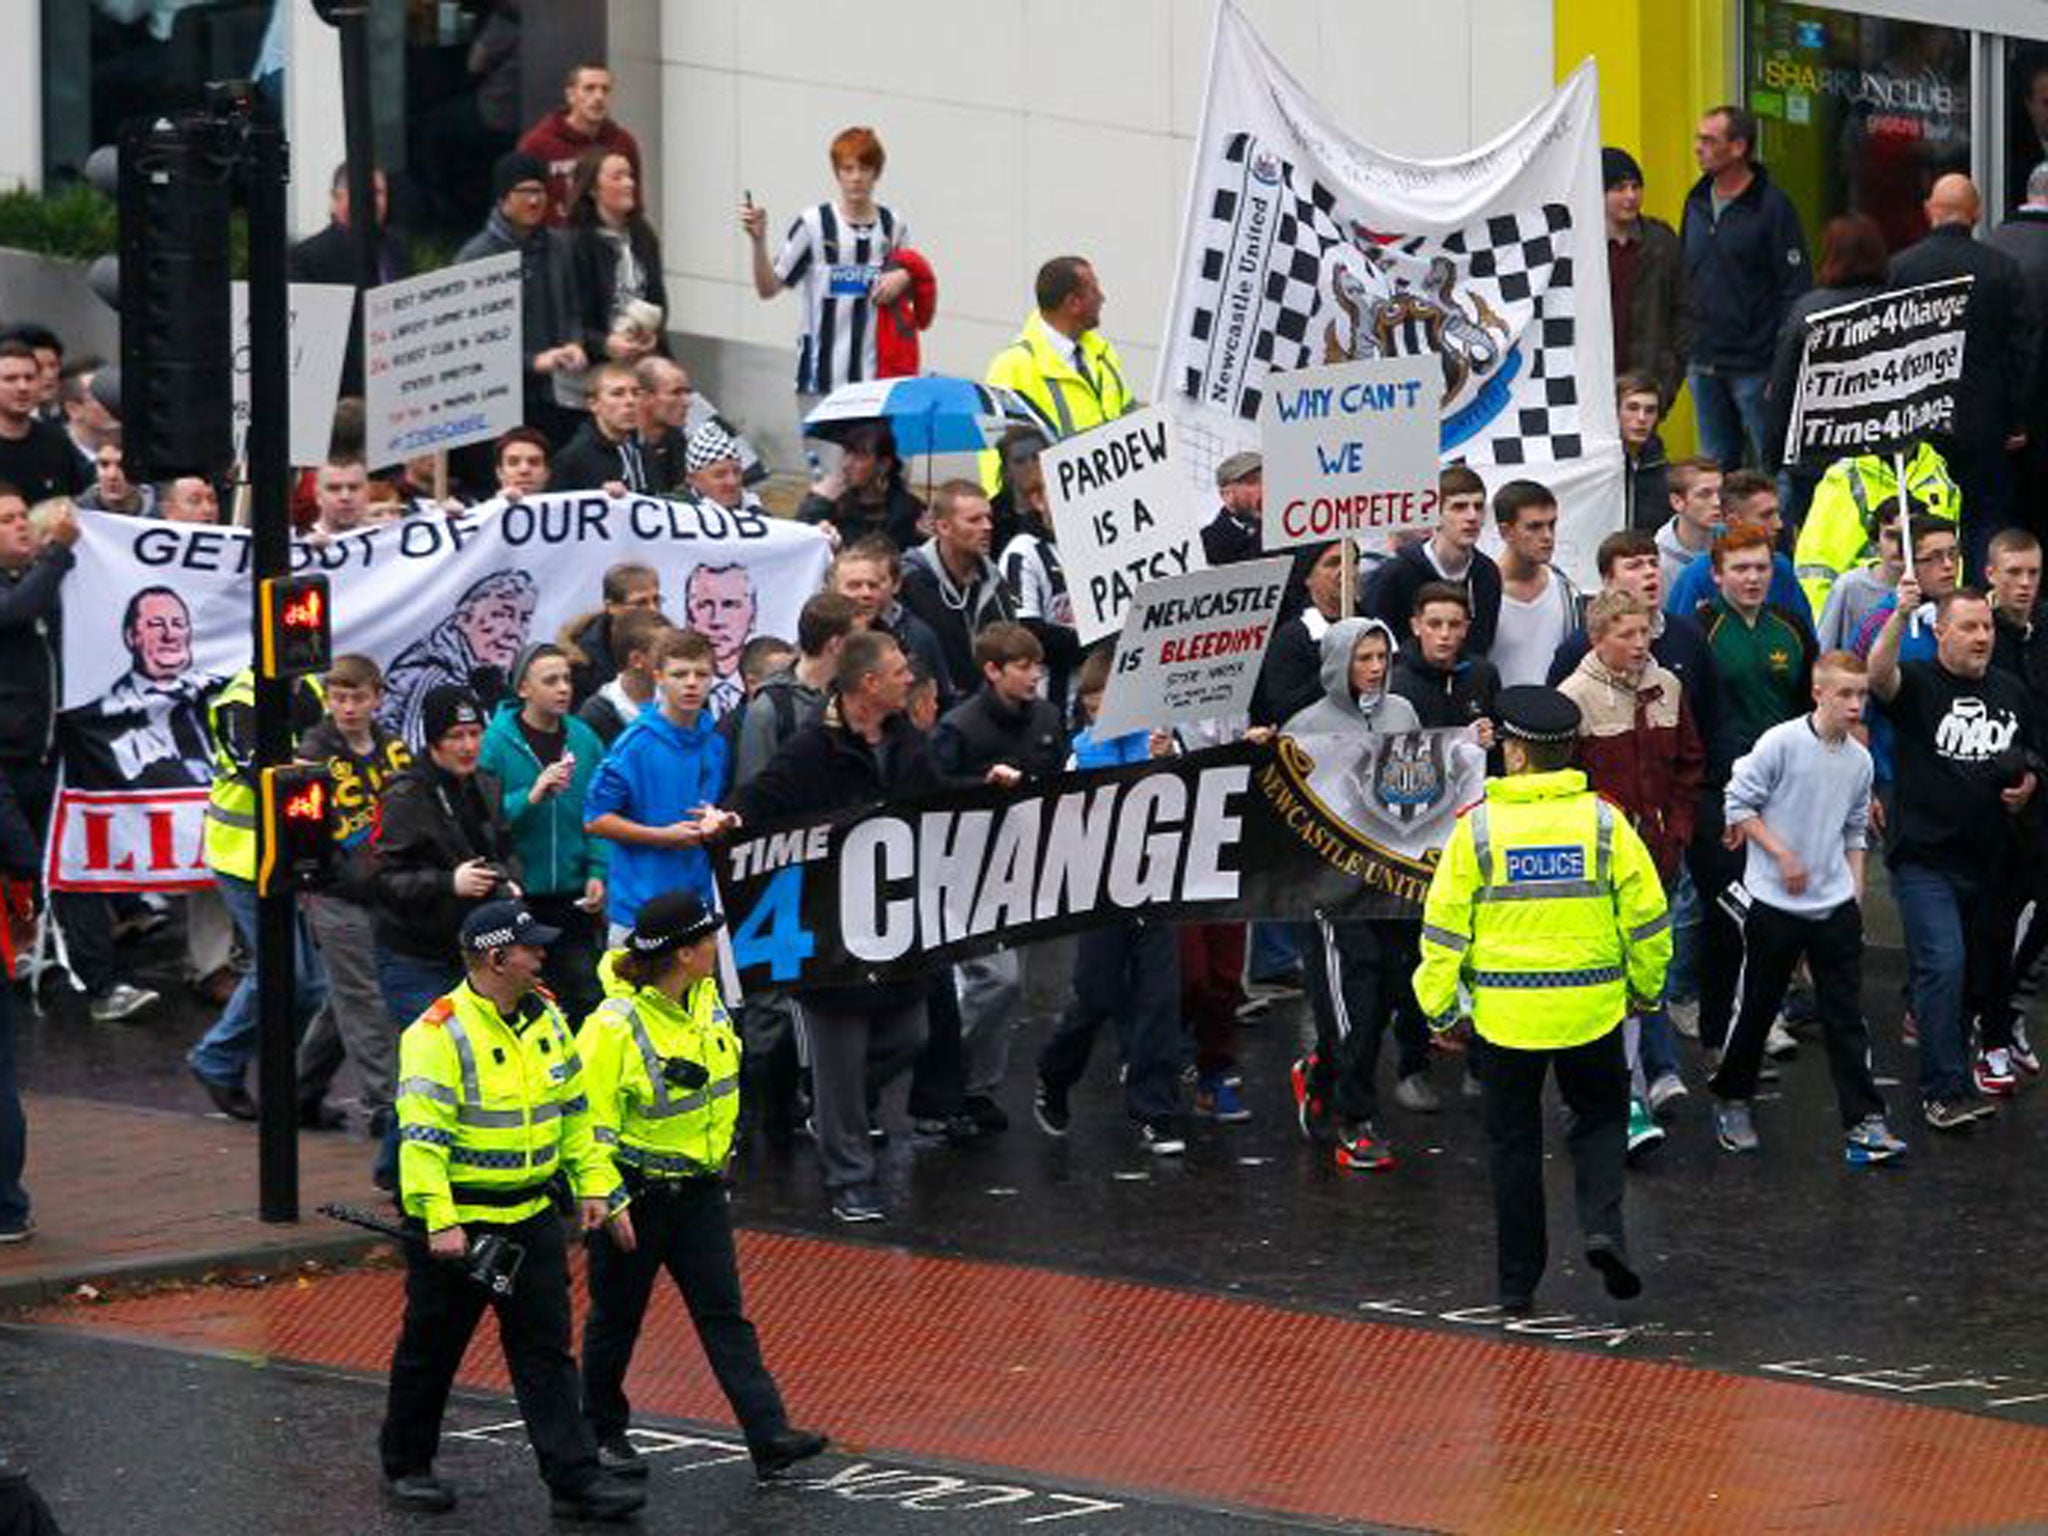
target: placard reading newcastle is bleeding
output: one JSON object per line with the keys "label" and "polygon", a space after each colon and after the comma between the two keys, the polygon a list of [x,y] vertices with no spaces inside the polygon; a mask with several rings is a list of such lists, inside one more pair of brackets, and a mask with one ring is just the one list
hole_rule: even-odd
{"label": "placard reading newcastle is bleeding", "polygon": [[1283,556],[1194,573],[1141,587],[1125,619],[1114,666],[1095,726],[1099,738],[1140,730],[1246,713],[1282,598],[1291,560]]}
{"label": "placard reading newcastle is bleeding", "polygon": [[1386,548],[1400,531],[1432,529],[1438,521],[1437,478],[1439,464],[1441,365],[1433,356],[1370,359],[1273,375],[1258,408],[1264,465],[1264,545],[1272,550],[1353,535],[1365,548]]}
{"label": "placard reading newcastle is bleeding", "polygon": [[1955,388],[1964,364],[1964,326],[1973,279],[1964,277],[1881,295],[1811,315],[1784,448],[1786,465],[1904,448],[1930,434],[1955,430]]}

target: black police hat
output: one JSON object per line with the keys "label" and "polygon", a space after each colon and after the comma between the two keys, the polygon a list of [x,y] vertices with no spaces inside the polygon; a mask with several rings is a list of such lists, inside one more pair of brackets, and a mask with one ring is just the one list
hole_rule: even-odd
{"label": "black police hat", "polygon": [[1580,709],[1570,698],[1553,688],[1536,685],[1516,685],[1501,690],[1497,696],[1496,709],[1502,730],[1509,737],[1537,743],[1568,742],[1577,738],[1582,718]]}
{"label": "black police hat", "polygon": [[541,923],[523,902],[510,899],[485,901],[470,912],[464,921],[460,933],[462,947],[467,952],[481,954],[516,945],[548,946],[560,938],[560,930]]}
{"label": "black police hat", "polygon": [[678,890],[659,895],[641,906],[626,942],[628,948],[641,954],[655,954],[692,943],[722,926],[723,918],[718,912],[708,910],[695,894]]}

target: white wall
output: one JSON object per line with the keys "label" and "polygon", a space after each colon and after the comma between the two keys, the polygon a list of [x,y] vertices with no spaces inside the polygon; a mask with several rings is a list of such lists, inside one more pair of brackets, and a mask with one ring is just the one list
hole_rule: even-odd
{"label": "white wall", "polygon": [[34,0],[0,0],[0,25],[4,25],[8,45],[0,50],[0,189],[41,189],[43,173],[42,95],[40,77],[42,54],[40,5]]}
{"label": "white wall", "polygon": [[[743,188],[770,210],[771,246],[795,210],[832,190],[825,146],[849,123],[872,124],[889,152],[880,197],[903,215],[939,275],[940,315],[924,344],[927,368],[977,375],[1025,316],[1038,263],[1066,251],[1091,257],[1108,297],[1103,325],[1148,393],[1167,302],[1213,22],[1214,0],[876,0],[857,8],[823,0],[661,0],[660,132],[636,120],[622,90],[620,117],[658,144],[663,239],[674,330],[776,348],[788,376],[799,319],[796,298],[756,299],[735,212]],[[1451,156],[1490,136],[1541,101],[1553,85],[1551,0],[1242,0],[1242,8],[1278,56],[1334,114],[1369,142],[1415,157]]]}

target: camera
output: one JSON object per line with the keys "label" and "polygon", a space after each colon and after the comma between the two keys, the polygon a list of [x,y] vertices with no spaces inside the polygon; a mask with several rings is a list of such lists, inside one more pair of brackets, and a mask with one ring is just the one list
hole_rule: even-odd
{"label": "camera", "polygon": [[693,1091],[704,1087],[709,1082],[709,1072],[702,1063],[685,1058],[669,1058],[664,1060],[661,1073],[664,1083],[670,1087]]}

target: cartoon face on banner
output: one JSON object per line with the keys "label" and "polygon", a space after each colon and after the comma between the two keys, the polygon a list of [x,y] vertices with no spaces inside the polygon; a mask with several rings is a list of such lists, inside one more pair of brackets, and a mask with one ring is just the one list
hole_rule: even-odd
{"label": "cartoon face on banner", "polygon": [[487,707],[504,687],[520,651],[526,645],[540,590],[533,576],[523,569],[500,570],[481,578],[464,591],[449,614],[399,652],[386,671],[385,701],[378,720],[415,750],[421,749],[421,715],[428,690],[445,683],[477,689]]}

